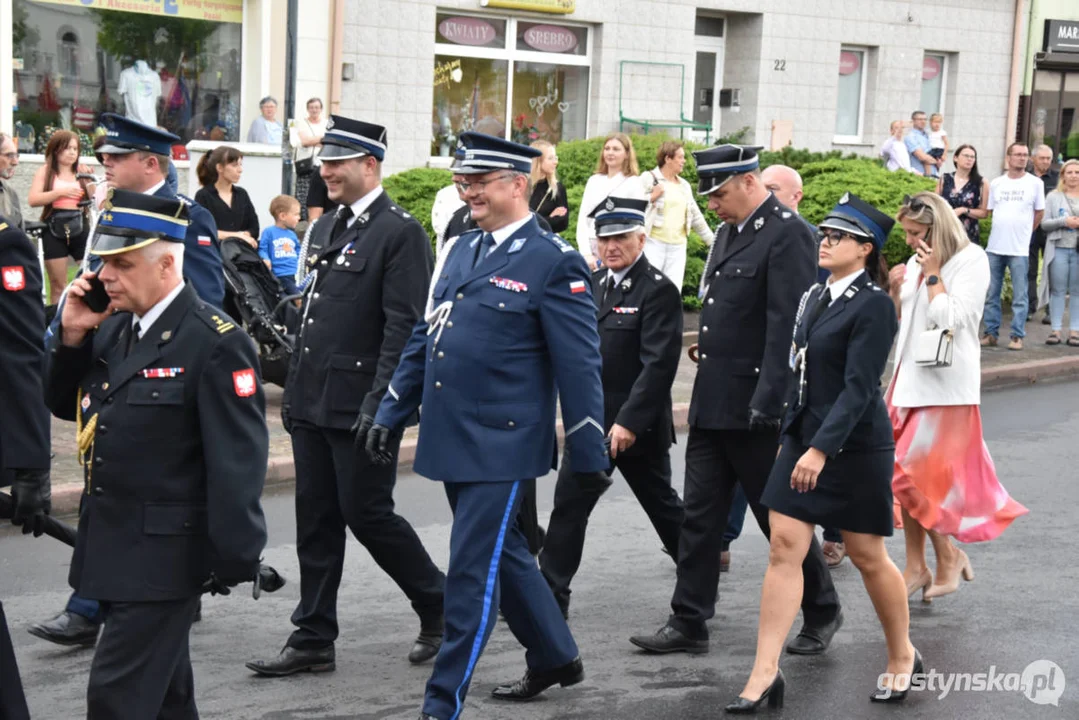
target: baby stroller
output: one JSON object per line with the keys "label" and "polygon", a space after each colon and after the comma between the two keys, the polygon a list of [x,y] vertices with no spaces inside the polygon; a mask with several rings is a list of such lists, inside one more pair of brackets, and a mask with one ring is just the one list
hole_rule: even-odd
{"label": "baby stroller", "polygon": [[240,322],[245,330],[254,340],[258,348],[263,381],[284,386],[299,319],[299,311],[293,303],[301,295],[285,295],[277,279],[259,256],[257,250],[238,238],[229,238],[221,242],[221,254],[226,283],[224,310],[232,317]]}

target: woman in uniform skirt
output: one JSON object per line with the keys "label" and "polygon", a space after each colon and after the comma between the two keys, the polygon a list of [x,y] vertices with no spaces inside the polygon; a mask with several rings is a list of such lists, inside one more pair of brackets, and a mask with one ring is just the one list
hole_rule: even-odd
{"label": "woman in uniform skirt", "polygon": [[756,659],[749,679],[740,695],[725,708],[728,713],[755,713],[763,703],[781,708],[786,684],[778,666],[783,645],[798,612],[803,590],[801,565],[808,552],[815,525],[840,528],[848,555],[860,572],[884,630],[888,655],[887,667],[870,699],[893,703],[904,698],[913,674],[922,672],[921,659],[909,638],[909,615],[903,577],[886,552],[884,538],[893,532],[891,482],[895,442],[879,385],[899,322],[887,290],[888,274],[880,252],[894,221],[853,195],[846,194],[821,224],[820,267],[832,272],[826,284],[813,286],[802,298],[791,351],[792,380],[779,453],[761,501],[770,511],[771,534],[769,563],[763,584]]}

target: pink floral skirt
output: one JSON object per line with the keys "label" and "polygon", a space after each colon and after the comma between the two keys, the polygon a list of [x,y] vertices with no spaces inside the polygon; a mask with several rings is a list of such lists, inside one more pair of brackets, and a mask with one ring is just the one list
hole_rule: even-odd
{"label": "pink floral skirt", "polygon": [[901,527],[900,505],[923,527],[955,538],[964,543],[988,541],[996,538],[1018,517],[1029,511],[1014,500],[999,482],[992,459],[983,439],[980,409],[977,405],[897,408],[891,404],[890,387],[886,399],[896,444],[896,457],[892,485],[896,515],[896,527]]}

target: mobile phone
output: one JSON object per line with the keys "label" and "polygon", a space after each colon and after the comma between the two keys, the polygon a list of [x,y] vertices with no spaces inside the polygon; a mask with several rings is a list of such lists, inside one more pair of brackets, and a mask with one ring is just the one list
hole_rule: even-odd
{"label": "mobile phone", "polygon": [[83,301],[94,313],[101,313],[108,309],[111,301],[103,283],[97,276],[87,280],[91,287],[90,291],[84,294]]}

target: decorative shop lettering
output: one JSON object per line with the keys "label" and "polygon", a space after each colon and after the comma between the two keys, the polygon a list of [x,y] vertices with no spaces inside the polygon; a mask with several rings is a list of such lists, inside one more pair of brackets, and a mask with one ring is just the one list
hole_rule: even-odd
{"label": "decorative shop lettering", "polygon": [[457,83],[461,82],[463,76],[463,72],[461,66],[461,59],[454,59],[454,60],[437,64],[434,73],[434,86],[449,85],[451,81]]}
{"label": "decorative shop lettering", "polygon": [[560,53],[571,51],[577,46],[577,37],[571,30],[561,27],[550,25],[535,25],[524,31],[523,38],[525,43],[534,49],[545,52]]}
{"label": "decorative shop lettering", "polygon": [[491,24],[479,18],[463,17],[452,17],[444,20],[439,24],[438,29],[440,35],[451,43],[479,46],[486,45],[495,39],[497,32]]}
{"label": "decorative shop lettering", "polygon": [[1079,53],[1079,21],[1049,20],[1047,24],[1047,51],[1052,52]]}
{"label": "decorative shop lettering", "polygon": [[214,21],[220,22],[241,23],[243,18],[243,0],[37,0],[45,3],[105,10]]}

